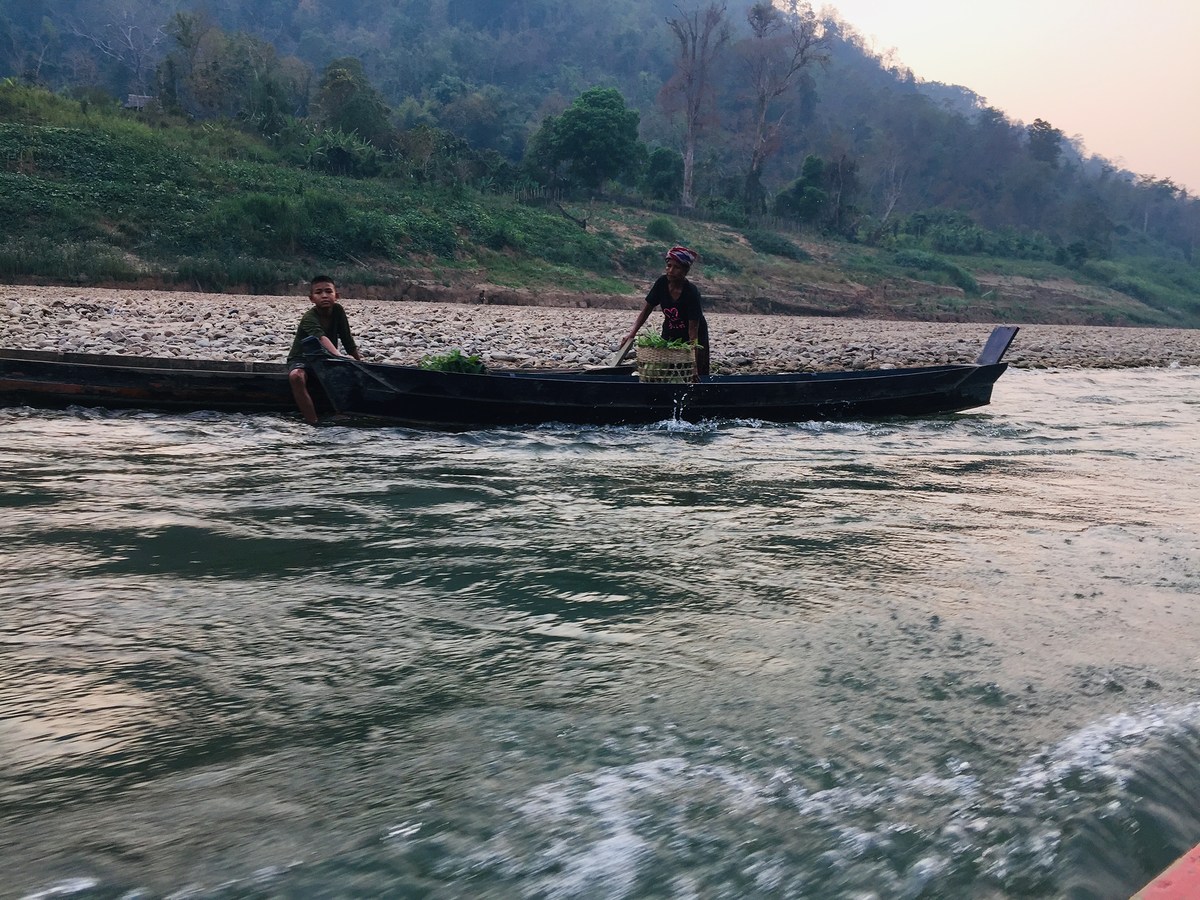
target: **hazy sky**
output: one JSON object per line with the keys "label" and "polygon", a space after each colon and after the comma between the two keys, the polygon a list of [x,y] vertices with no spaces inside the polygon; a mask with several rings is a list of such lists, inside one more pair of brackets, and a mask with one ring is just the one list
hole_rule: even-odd
{"label": "hazy sky", "polygon": [[832,7],[879,52],[894,50],[897,61],[909,67],[919,79],[962,85],[976,92],[1011,118],[1028,124],[1040,117],[1071,137],[1081,136],[1087,152],[1103,156],[1136,173],[1170,178],[1200,196],[1200,0],[990,0],[985,4],[979,0],[826,0],[813,8]]}

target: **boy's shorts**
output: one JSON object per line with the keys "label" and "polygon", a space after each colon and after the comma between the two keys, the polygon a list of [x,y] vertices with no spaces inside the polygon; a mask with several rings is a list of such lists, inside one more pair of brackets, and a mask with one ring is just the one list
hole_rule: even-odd
{"label": "boy's shorts", "polygon": [[307,366],[304,360],[293,360],[288,363],[288,373],[297,369],[307,369]]}

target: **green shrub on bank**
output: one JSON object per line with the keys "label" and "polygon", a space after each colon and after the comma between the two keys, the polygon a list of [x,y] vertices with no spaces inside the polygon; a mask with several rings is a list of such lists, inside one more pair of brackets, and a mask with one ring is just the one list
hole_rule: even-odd
{"label": "green shrub on bank", "polygon": [[91,243],[59,243],[37,237],[21,242],[12,241],[0,246],[0,278],[30,277],[80,282],[109,281],[127,282],[135,280],[142,274],[118,253],[108,247]]}
{"label": "green shrub on bank", "polygon": [[351,258],[356,254],[395,258],[404,233],[404,221],[377,211],[355,209],[342,197],[320,190],[310,190],[296,196],[257,192],[236,195],[218,201],[198,219],[194,227],[178,236],[178,245],[183,249],[202,247],[225,251],[250,251],[265,256],[285,257],[303,253],[326,259],[340,260]]}
{"label": "green shrub on bank", "polygon": [[899,250],[894,255],[894,261],[899,266],[921,272],[941,275],[960,288],[967,294],[979,294],[979,284],[969,272],[952,262],[936,255],[918,250]]}
{"label": "green shrub on bank", "polygon": [[1081,274],[1106,287],[1134,298],[1153,308],[1177,315],[1182,312],[1189,315],[1200,307],[1200,269],[1183,262],[1138,259],[1120,262],[1088,259],[1078,267]]}
{"label": "green shrub on bank", "polygon": [[246,289],[256,293],[276,293],[284,285],[298,282],[308,277],[310,273],[296,265],[237,254],[208,253],[196,256],[185,256],[175,261],[174,272],[168,281],[206,291],[217,292],[235,288]]}
{"label": "green shrub on bank", "polygon": [[679,239],[679,231],[675,223],[669,218],[665,216],[656,216],[647,223],[645,230],[647,236],[653,239],[664,241],[673,244]]}
{"label": "green shrub on bank", "polygon": [[882,247],[899,250],[905,249],[955,255],[993,256],[1006,259],[1039,260],[1053,260],[1057,252],[1061,252],[1046,235],[1024,229],[1001,227],[994,230],[985,229],[975,223],[968,214],[955,210],[933,208],[914,213],[902,219],[893,220],[886,229],[880,226],[874,240]]}
{"label": "green shrub on bank", "polygon": [[744,235],[754,250],[762,254],[773,255],[797,261],[807,261],[811,259],[811,255],[785,237],[775,232],[763,230],[748,230]]}
{"label": "green shrub on bank", "polygon": [[444,213],[462,236],[464,245],[477,244],[499,252],[516,253],[546,260],[554,264],[570,266],[597,273],[611,272],[616,243],[613,234],[602,235],[584,228],[560,215],[549,215],[540,210],[497,199],[485,205],[478,199],[464,197],[446,206]]}
{"label": "green shrub on bank", "polygon": [[640,275],[641,273],[654,272],[659,275],[664,265],[664,251],[657,245],[644,244],[634,247],[628,247],[620,251],[617,256],[617,262],[623,270]]}
{"label": "green shrub on bank", "polygon": [[698,245],[693,248],[698,254],[698,264],[706,270],[719,271],[729,274],[739,274],[743,268],[739,262],[718,251]]}

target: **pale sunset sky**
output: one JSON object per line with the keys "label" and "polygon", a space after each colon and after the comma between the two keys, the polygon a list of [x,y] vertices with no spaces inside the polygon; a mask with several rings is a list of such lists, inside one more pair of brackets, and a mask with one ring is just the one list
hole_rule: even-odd
{"label": "pale sunset sky", "polygon": [[1081,136],[1086,152],[1107,158],[1131,172],[1170,178],[1195,196],[1200,195],[1200,0],[987,0],[828,0],[813,7],[833,9],[880,53],[890,51],[920,79],[960,85],[974,91],[1014,120],[1029,124],[1040,117],[1070,137]]}

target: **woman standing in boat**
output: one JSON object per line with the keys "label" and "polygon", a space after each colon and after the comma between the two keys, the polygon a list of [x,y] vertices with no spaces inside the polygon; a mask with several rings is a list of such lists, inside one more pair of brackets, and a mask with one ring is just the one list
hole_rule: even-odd
{"label": "woman standing in boat", "polygon": [[661,334],[664,339],[690,341],[694,346],[696,378],[708,377],[710,356],[708,326],[703,314],[700,293],[687,276],[697,257],[695,251],[677,245],[666,252],[665,274],[659,277],[651,288],[632,328],[622,340],[622,345],[631,344],[656,305],[661,307],[664,317]]}

